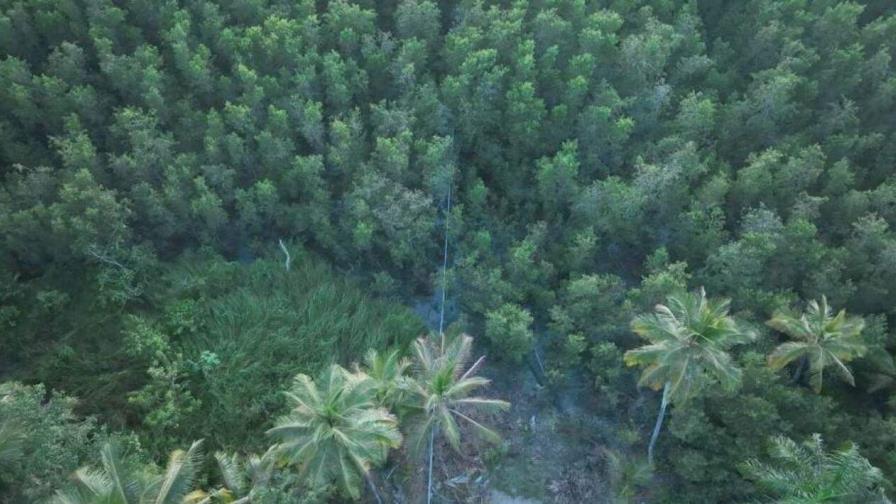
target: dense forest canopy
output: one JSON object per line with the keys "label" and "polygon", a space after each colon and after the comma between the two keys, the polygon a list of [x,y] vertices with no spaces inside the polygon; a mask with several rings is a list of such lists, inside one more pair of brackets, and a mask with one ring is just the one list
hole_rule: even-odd
{"label": "dense forest canopy", "polygon": [[[889,0],[333,0],[0,0],[0,502],[297,502],[387,501],[482,502],[512,493],[543,502],[885,502],[896,493],[896,4]],[[529,455],[541,442],[568,456],[548,462]],[[125,474],[129,494],[114,497],[113,474]],[[438,310],[451,325],[439,336]]]}

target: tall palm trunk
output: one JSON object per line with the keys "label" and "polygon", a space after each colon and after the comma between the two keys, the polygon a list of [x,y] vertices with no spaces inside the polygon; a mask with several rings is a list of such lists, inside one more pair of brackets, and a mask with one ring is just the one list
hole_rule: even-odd
{"label": "tall palm trunk", "polygon": [[668,404],[669,387],[669,383],[666,383],[663,389],[663,393],[661,405],[648,447],[648,462],[652,467],[654,464],[654,448],[660,432]]}
{"label": "tall palm trunk", "polygon": [[427,504],[431,504],[432,490],[432,483],[433,463],[434,447],[435,427],[432,427],[429,445],[429,454],[428,473],[427,496]]}
{"label": "tall palm trunk", "polygon": [[796,371],[793,377],[793,383],[799,383],[801,376],[804,371],[808,361],[808,359],[805,355],[800,358],[800,362]]}
{"label": "tall palm trunk", "polygon": [[377,504],[383,504],[381,497],[374,483],[371,475],[369,471],[368,471],[363,474],[376,500]]}

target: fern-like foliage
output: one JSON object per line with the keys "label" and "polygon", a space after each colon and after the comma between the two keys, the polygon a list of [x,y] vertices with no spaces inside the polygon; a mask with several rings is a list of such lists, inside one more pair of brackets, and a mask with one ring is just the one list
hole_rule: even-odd
{"label": "fern-like foliage", "polygon": [[742,466],[743,472],[750,478],[756,481],[766,493],[769,502],[785,504],[805,504],[826,503],[849,504],[879,504],[890,503],[882,490],[883,474],[860,454],[856,445],[852,444],[842,450],[826,452],[821,435],[817,434],[801,444],[781,435],[772,440],[771,456],[772,461],[767,463],[756,460],[749,461]]}

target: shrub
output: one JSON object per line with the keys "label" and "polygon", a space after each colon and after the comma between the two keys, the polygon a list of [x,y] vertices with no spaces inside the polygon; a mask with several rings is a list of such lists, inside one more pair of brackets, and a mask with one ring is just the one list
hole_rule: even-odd
{"label": "shrub", "polygon": [[485,336],[501,354],[501,357],[516,363],[521,362],[525,355],[531,351],[534,341],[534,337],[530,327],[534,320],[528,310],[512,303],[506,303],[500,307],[487,313],[486,322]]}

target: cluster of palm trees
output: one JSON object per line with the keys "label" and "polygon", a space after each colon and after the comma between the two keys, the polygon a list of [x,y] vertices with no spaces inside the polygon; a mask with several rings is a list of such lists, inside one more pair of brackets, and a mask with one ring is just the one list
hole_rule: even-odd
{"label": "cluster of palm trees", "polygon": [[[658,304],[653,313],[637,316],[632,323],[632,330],[650,343],[624,353],[626,365],[644,367],[639,383],[662,391],[661,405],[648,447],[648,461],[653,466],[655,446],[668,405],[685,402],[705,387],[716,384],[732,391],[740,382],[741,371],[729,353],[730,347],[752,341],[757,337],[756,332],[744,326],[729,315],[730,301],[708,299],[702,288],[695,292],[669,295],[666,304]],[[792,341],[783,342],[768,355],[768,363],[771,368],[779,370],[794,362],[798,363],[793,381],[798,381],[808,365],[810,385],[816,393],[821,393],[825,370],[830,367],[849,384],[854,385],[854,378],[846,363],[864,354],[866,348],[860,335],[864,325],[860,317],[848,317],[843,309],[835,314],[823,296],[821,302],[809,301],[805,314],[779,311],[767,322],[768,326],[790,337]]]}
{"label": "cluster of palm trees", "polygon": [[371,349],[362,365],[349,370],[337,364],[331,365],[315,379],[303,374],[297,375],[287,396],[292,404],[290,412],[278,420],[267,433],[277,442],[262,456],[239,457],[219,453],[215,455],[224,486],[212,491],[195,490],[193,483],[200,464],[199,441],[187,451],[175,451],[163,472],[130,465],[113,444],[102,449],[102,469],[81,468],[74,474],[74,487],[57,493],[55,504],[178,504],[245,503],[268,484],[275,466],[294,466],[310,488],[334,488],[341,498],[358,500],[365,482],[377,501],[382,502],[371,471],[385,463],[391,450],[398,448],[404,440],[412,458],[422,457],[427,451],[428,470],[427,503],[432,497],[432,469],[437,442],[443,438],[455,451],[460,449],[462,431],[468,430],[480,438],[495,441],[499,435],[474,418],[476,413],[495,412],[510,407],[508,402],[474,396],[474,392],[489,384],[489,380],[477,375],[484,361],[482,357],[469,366],[473,339],[465,333],[452,338],[443,334],[418,339],[413,345],[413,360],[404,359],[397,350],[381,354]]}
{"label": "cluster of palm trees", "polygon": [[[292,409],[267,432],[277,442],[262,456],[239,457],[215,454],[224,486],[209,492],[192,489],[199,463],[199,441],[185,451],[174,451],[164,472],[129,465],[114,445],[102,449],[102,470],[83,468],[74,473],[75,486],[56,495],[56,504],[140,503],[177,504],[244,503],[268,483],[276,466],[295,466],[310,488],[334,488],[340,497],[359,500],[365,483],[376,500],[382,502],[371,470],[384,464],[391,452],[404,444],[412,460],[425,457],[427,464],[427,502],[431,501],[434,454],[440,440],[459,451],[463,429],[493,442],[499,435],[473,417],[477,413],[491,413],[510,407],[507,402],[472,395],[490,382],[477,374],[485,360],[481,357],[470,365],[472,338],[464,333],[452,339],[443,334],[418,339],[412,346],[412,359],[405,359],[398,350],[382,353],[371,349],[361,364],[349,370],[334,363],[315,379],[303,374],[297,375],[287,395]],[[729,352],[733,346],[756,340],[757,334],[729,315],[730,301],[709,299],[702,288],[695,292],[671,295],[651,313],[636,316],[631,329],[649,343],[624,354],[626,365],[644,367],[639,383],[662,392],[661,405],[648,447],[648,462],[653,465],[655,447],[668,406],[682,404],[710,385],[735,390],[743,374]],[[799,381],[808,367],[809,385],[820,394],[826,369],[831,368],[846,382],[855,385],[847,363],[867,350],[861,338],[864,321],[841,310],[835,315],[824,296],[820,302],[810,301],[804,314],[778,310],[766,325],[792,338],[776,347],[768,356],[769,367],[778,370],[795,363],[794,381]],[[876,471],[862,464],[855,448],[831,455],[823,454],[819,437],[803,447],[783,438],[774,439],[777,454],[794,468],[790,473],[752,461],[744,469],[766,484],[779,475],[796,481],[792,495],[827,484],[817,470],[815,483],[800,477],[801,471],[817,462],[828,469],[839,463],[858,482],[876,481]],[[810,460],[815,460],[797,465],[794,460]]]}

